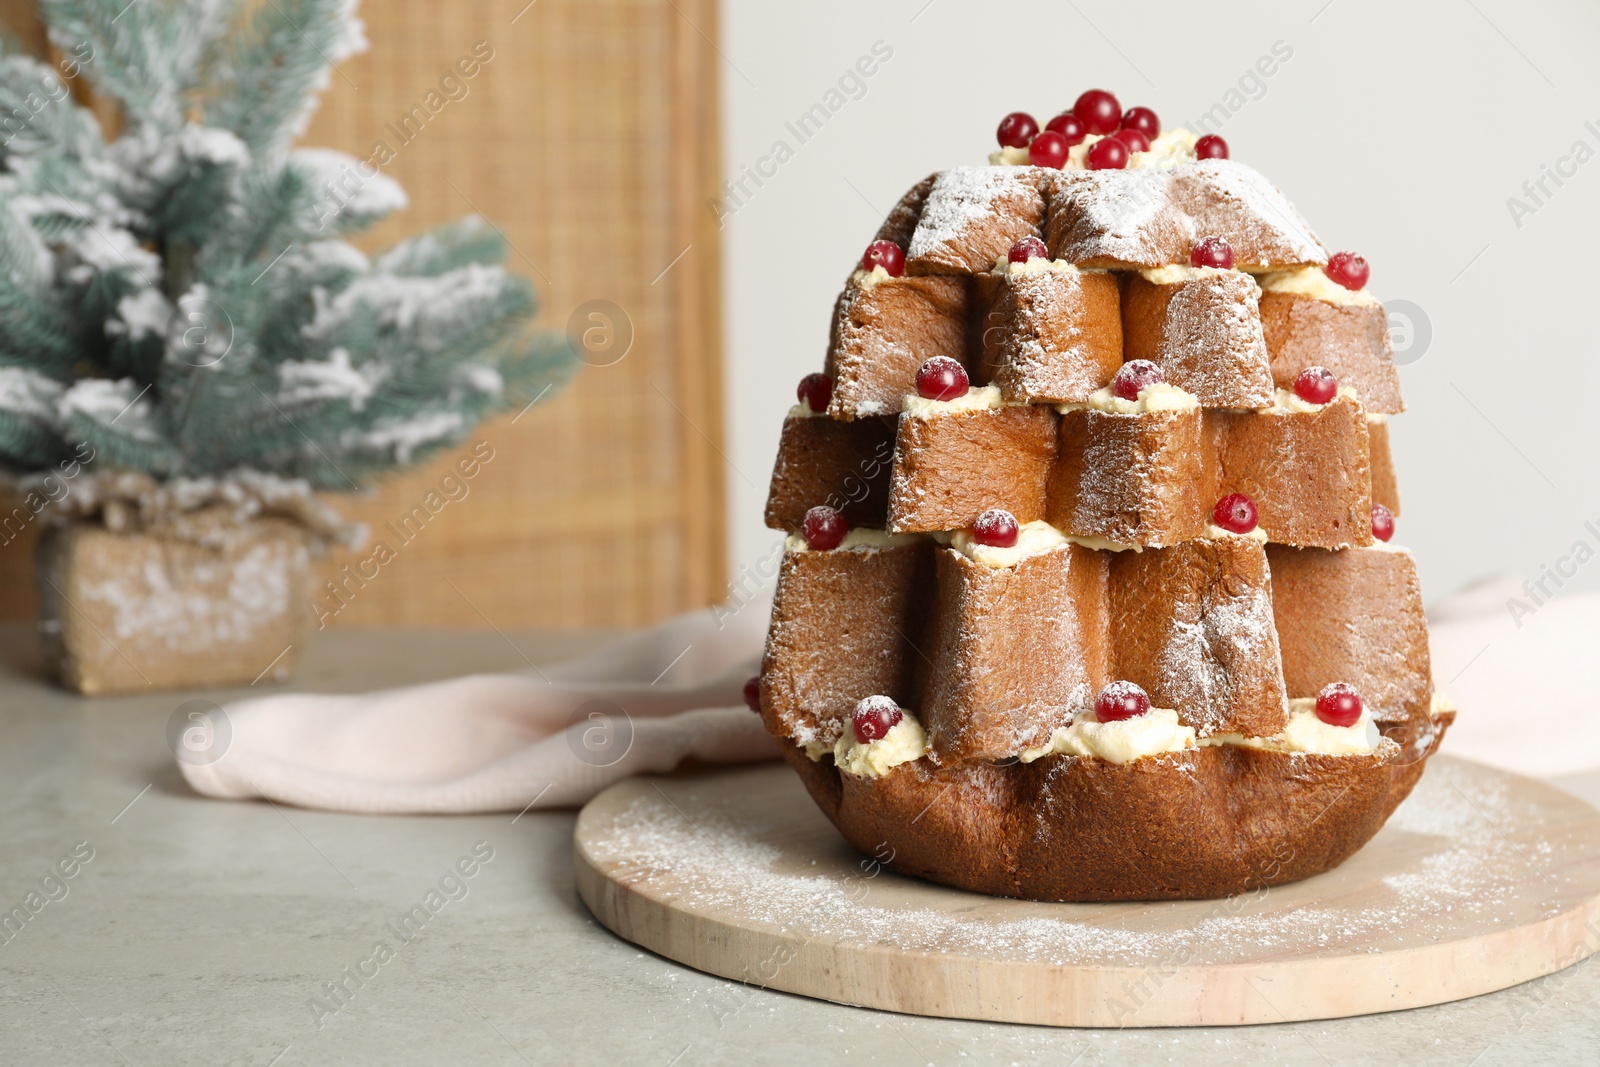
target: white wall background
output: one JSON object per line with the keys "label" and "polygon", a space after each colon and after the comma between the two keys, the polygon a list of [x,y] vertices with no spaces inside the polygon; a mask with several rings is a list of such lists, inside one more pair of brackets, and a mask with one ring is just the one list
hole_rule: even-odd
{"label": "white wall background", "polygon": [[[1431,343],[1401,374],[1409,411],[1391,423],[1405,509],[1396,539],[1414,548],[1430,601],[1481,575],[1507,572],[1535,579],[1583,540],[1600,547],[1600,474],[1596,464],[1596,245],[1600,238],[1600,4],[1476,0],[1402,4],[1360,0],[1236,4],[907,1],[870,4],[837,0],[796,5],[723,0],[725,170],[734,178],[784,140],[794,154],[725,217],[727,413],[732,561],[736,574],[772,551],[778,536],[762,526],[762,509],[780,424],[802,374],[821,369],[832,300],[883,215],[905,189],[935,168],[983,162],[1002,114],[1027,109],[1043,122],[1088,87],[1109,87],[1125,105],[1146,104],[1174,126],[1216,104],[1280,40],[1294,51],[1270,79],[1247,85],[1246,102],[1221,128],[1236,158],[1260,169],[1289,195],[1330,247],[1360,250],[1374,266],[1370,288],[1380,299],[1415,303],[1431,325]],[[817,102],[880,40],[893,56],[803,145],[785,126]],[[1536,205],[1521,189],[1584,143],[1576,173]],[[1564,590],[1600,586],[1598,564],[1582,568]],[[1536,209],[1515,223],[1506,201],[1515,195]]]}

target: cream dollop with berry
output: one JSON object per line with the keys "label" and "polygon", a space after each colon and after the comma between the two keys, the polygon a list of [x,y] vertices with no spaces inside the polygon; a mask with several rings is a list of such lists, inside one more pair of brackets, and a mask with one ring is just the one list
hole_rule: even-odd
{"label": "cream dollop with berry", "polygon": [[901,546],[917,541],[923,535],[912,533],[891,534],[880,529],[860,527],[848,530],[837,543],[826,548],[816,547],[808,543],[804,532],[788,534],[785,539],[785,551],[790,552],[843,550],[869,551]]}
{"label": "cream dollop with berry", "polygon": [[1315,698],[1296,698],[1289,701],[1289,719],[1284,731],[1271,737],[1246,737],[1236,734],[1221,734],[1204,739],[1201,743],[1207,745],[1229,745],[1292,753],[1331,755],[1369,755],[1375,752],[1383,740],[1369,712],[1363,710],[1355,723],[1348,726],[1338,726],[1327,723],[1318,718],[1314,710]]}
{"label": "cream dollop with berry", "polygon": [[1180,724],[1175,710],[1152,707],[1146,691],[1134,683],[1120,680],[1106,685],[1097,696],[1092,712],[1078,715],[1069,726],[1055,728],[1048,744],[1019,753],[1020,761],[1026,763],[1045,756],[1058,754],[1098,758],[1119,764],[1126,764],[1143,757],[1196,748],[1196,734],[1192,727]]}
{"label": "cream dollop with berry", "polygon": [[1103,388],[1090,396],[1086,403],[1058,405],[1059,409],[1063,414],[1075,410],[1092,409],[1105,413],[1120,414],[1140,414],[1157,411],[1184,411],[1197,409],[1200,405],[1197,397],[1175,386],[1161,382],[1144,387],[1138,391],[1137,398],[1132,400],[1116,395],[1112,387]]}
{"label": "cream dollop with berry", "polygon": [[879,777],[895,767],[921,758],[927,751],[926,733],[916,717],[885,696],[872,696],[859,702],[852,717],[852,722],[835,744],[833,751],[835,765],[841,770],[859,777]]}
{"label": "cream dollop with berry", "polygon": [[[1124,169],[1168,169],[1197,161],[1196,137],[1190,130],[1181,127],[1166,131],[1149,141],[1149,149],[1127,153]],[[1078,171],[1091,169],[1088,157],[1092,147],[1110,135],[1087,134],[1083,140],[1069,147],[1066,158],[1058,169],[1070,171]],[[997,166],[1022,166],[1037,165],[1028,147],[1003,146],[988,155],[987,163]]]}
{"label": "cream dollop with berry", "polygon": [[1306,400],[1291,390],[1279,388],[1275,390],[1274,405],[1257,410],[1264,414],[1313,413],[1320,411],[1330,403],[1344,399],[1359,403],[1359,395],[1352,387],[1339,386],[1334,397],[1324,403],[1318,403]]}
{"label": "cream dollop with berry", "polygon": [[1141,277],[1152,284],[1161,285],[1174,285],[1195,281],[1206,277],[1231,273],[1229,269],[1210,266],[1201,266],[1172,264],[1156,268],[1146,269],[1139,272]]}
{"label": "cream dollop with berry", "polygon": [[1336,682],[1327,686],[1314,698],[1293,698],[1288,703],[1289,717],[1285,729],[1275,736],[1248,738],[1235,734],[1218,735],[1205,740],[1202,744],[1225,744],[1291,753],[1329,755],[1371,755],[1384,745],[1393,747],[1395,743],[1383,738],[1358,692],[1348,684]]}
{"label": "cream dollop with berry", "polygon": [[1019,753],[1019,759],[1025,763],[1046,755],[1060,754],[1099,758],[1118,764],[1126,764],[1143,757],[1196,748],[1196,734],[1193,728],[1179,723],[1176,710],[1151,707],[1145,714],[1127,720],[1103,722],[1088,716],[1075,719],[1071,725],[1054,729],[1048,745]]}
{"label": "cream dollop with berry", "polygon": [[910,418],[925,419],[997,409],[1004,405],[999,388],[995,386],[986,386],[968,390],[963,394],[947,400],[936,399],[908,394],[904,398],[901,413]]}
{"label": "cream dollop with berry", "polygon": [[1258,280],[1263,291],[1292,294],[1307,297],[1328,303],[1347,306],[1377,306],[1380,302],[1365,290],[1347,288],[1330,278],[1322,267],[1312,266],[1289,271],[1266,274]]}
{"label": "cream dollop with berry", "polygon": [[1041,519],[1018,525],[1013,520],[1010,540],[997,543],[992,539],[985,539],[984,531],[977,528],[957,531],[951,536],[950,547],[978,563],[995,568],[1013,567],[1024,559],[1064,548],[1072,542],[1056,528]]}

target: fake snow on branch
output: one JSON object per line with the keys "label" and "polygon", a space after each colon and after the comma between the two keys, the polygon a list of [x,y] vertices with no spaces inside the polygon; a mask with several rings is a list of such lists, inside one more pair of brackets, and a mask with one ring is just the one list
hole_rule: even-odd
{"label": "fake snow on branch", "polygon": [[[93,0],[55,0],[43,6],[52,40],[73,63],[51,66],[21,54],[0,55],[0,103],[26,103],[10,128],[0,114],[0,472],[50,471],[67,455],[89,454],[99,475],[134,474],[161,484],[256,475],[322,488],[350,489],[461,441],[476,424],[556,384],[577,364],[562,337],[529,332],[538,305],[528,281],[503,269],[504,241],[492,225],[474,216],[419,235],[371,258],[342,238],[407,207],[404,189],[370,163],[324,147],[293,147],[338,65],[367,45],[354,0],[202,0],[124,5]],[[108,143],[95,116],[77,103],[68,83],[80,77],[120,105],[125,129]]]}

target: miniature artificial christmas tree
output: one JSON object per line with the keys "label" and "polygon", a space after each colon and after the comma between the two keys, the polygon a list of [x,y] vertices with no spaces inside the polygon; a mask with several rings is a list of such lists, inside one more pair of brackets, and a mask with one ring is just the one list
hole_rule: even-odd
{"label": "miniature artificial christmas tree", "polygon": [[[0,465],[21,478],[25,515],[74,516],[73,524],[52,530],[40,552],[44,619],[68,682],[86,691],[252,679],[284,645],[299,646],[311,621],[309,552],[352,531],[310,496],[312,489],[357,490],[375,476],[459,443],[481,419],[535,396],[572,365],[564,340],[527,329],[536,304],[528,281],[503,269],[500,233],[477,217],[446,225],[370,258],[346,240],[407,203],[401,187],[372,164],[328,149],[294,148],[335,65],[366,46],[354,0],[105,0],[40,0],[60,63],[7,53],[0,63]],[[120,106],[123,130],[110,140],[68,85],[83,78]],[[272,668],[286,673],[292,651]]]}

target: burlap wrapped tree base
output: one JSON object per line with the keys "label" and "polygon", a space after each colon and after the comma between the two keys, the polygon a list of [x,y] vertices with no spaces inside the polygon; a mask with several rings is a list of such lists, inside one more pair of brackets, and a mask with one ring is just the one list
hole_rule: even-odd
{"label": "burlap wrapped tree base", "polygon": [[63,685],[89,695],[241,684],[288,677],[310,634],[313,534],[301,523],[285,518],[266,517],[216,524],[210,537],[164,530],[114,532],[101,522],[81,519],[52,527],[42,539],[38,563],[42,629],[47,659]]}

